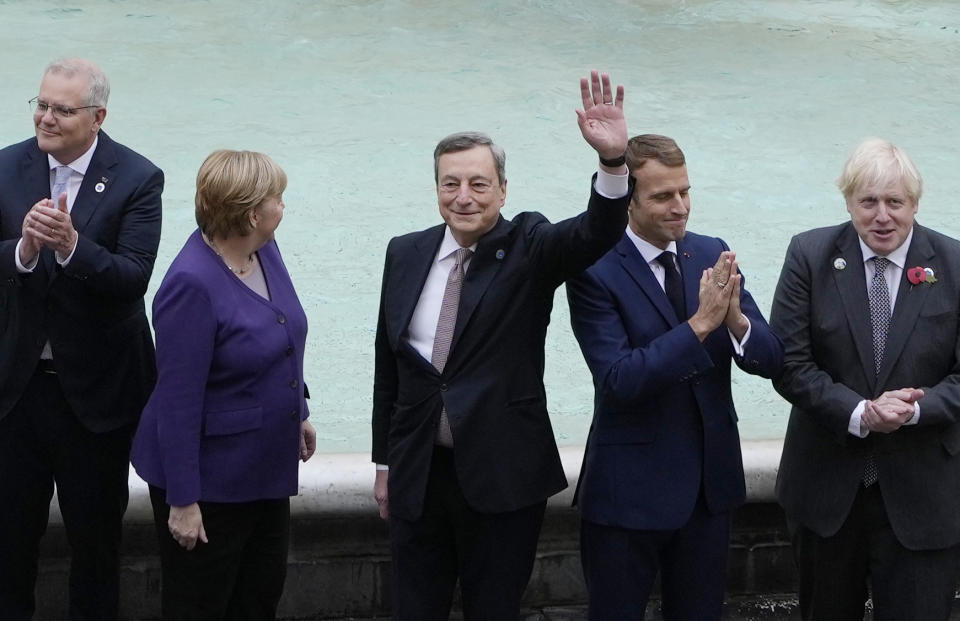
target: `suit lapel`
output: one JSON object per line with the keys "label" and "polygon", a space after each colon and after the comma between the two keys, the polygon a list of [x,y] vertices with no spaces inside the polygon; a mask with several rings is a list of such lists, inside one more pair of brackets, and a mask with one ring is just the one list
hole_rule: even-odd
{"label": "suit lapel", "polygon": [[914,266],[932,267],[935,273],[940,273],[935,261],[935,252],[924,229],[915,223],[913,237],[910,245],[901,277],[884,354],[884,358],[877,380],[879,386],[883,386],[899,357],[915,325],[921,310],[934,285],[926,284],[915,286],[910,283],[907,277],[907,271]]}
{"label": "suit lapel", "polygon": [[463,283],[454,333],[450,349],[451,357],[465,329],[494,277],[499,271],[504,261],[513,260],[505,254],[511,249],[507,239],[514,227],[513,223],[505,219],[501,216],[496,226],[480,239],[474,256],[471,260]]}
{"label": "suit lapel", "polygon": [[[391,294],[387,299],[391,304],[385,309],[389,319],[389,338],[397,350],[404,341],[402,337],[408,328],[428,275],[443,237],[444,225],[425,230],[413,244],[410,254],[406,256],[396,256],[395,261],[399,263],[391,269]],[[416,358],[423,358],[417,353]]]}
{"label": "suit lapel", "polygon": [[[863,256],[855,229],[848,224],[837,239],[835,252],[829,257],[830,267],[846,319],[853,338],[865,377],[868,385],[874,386],[876,379],[873,351],[872,330],[870,320],[869,302],[867,296]],[[839,264],[845,266],[838,269]]]}
{"label": "suit lapel", "polygon": [[696,252],[692,246],[687,243],[687,238],[685,237],[677,242],[677,260],[682,274],[684,291],[684,299],[686,314],[685,320],[695,314],[699,305],[699,283],[702,273],[701,264],[696,256]]}
{"label": "suit lapel", "polygon": [[615,248],[621,258],[621,264],[624,269],[637,284],[666,322],[671,326],[677,325],[679,320],[665,293],[645,260],[629,237],[625,233]]}
{"label": "suit lapel", "polygon": [[109,194],[114,181],[114,175],[111,169],[117,164],[116,152],[112,141],[105,133],[101,131],[98,139],[98,143],[83,179],[71,210],[71,217],[74,227],[79,233],[83,232],[103,198]]}
{"label": "suit lapel", "polygon": [[[42,152],[34,141],[22,161],[21,177],[24,183],[25,195],[23,203],[23,211],[15,216],[15,220],[22,223],[28,212],[36,202],[44,198],[49,198],[51,193],[50,166],[46,153]],[[55,259],[52,251],[43,246],[40,251],[37,275],[42,275],[44,286],[48,283],[54,271]]]}

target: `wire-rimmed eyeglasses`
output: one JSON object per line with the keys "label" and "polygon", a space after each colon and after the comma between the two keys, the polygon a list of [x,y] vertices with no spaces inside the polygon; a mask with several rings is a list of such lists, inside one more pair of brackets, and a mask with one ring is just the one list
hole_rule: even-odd
{"label": "wire-rimmed eyeglasses", "polygon": [[78,110],[93,108],[99,108],[100,106],[93,105],[74,107],[70,107],[62,105],[50,104],[42,100],[38,97],[34,97],[27,102],[36,113],[43,116],[49,109],[55,117],[62,119],[71,118]]}

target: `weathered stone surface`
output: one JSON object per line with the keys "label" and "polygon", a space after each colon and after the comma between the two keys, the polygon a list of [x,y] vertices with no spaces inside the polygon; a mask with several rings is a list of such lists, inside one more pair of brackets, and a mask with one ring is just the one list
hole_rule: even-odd
{"label": "weathered stone surface", "polygon": [[[390,569],[387,525],[379,519],[371,496],[373,469],[366,454],[318,455],[301,470],[301,494],[292,501],[291,545],[285,593],[280,608],[281,617],[308,619],[338,618],[383,619],[390,617]],[[757,615],[783,610],[783,598],[756,598],[757,594],[794,592],[795,575],[784,518],[772,496],[780,445],[744,442],[749,503],[735,514],[730,557],[728,591],[732,597],[749,597],[736,605]],[[582,619],[586,593],[579,559],[579,516],[570,505],[582,457],[582,449],[564,448],[561,454],[571,488],[550,499],[541,535],[537,560],[525,598],[528,620],[559,621]],[[160,576],[156,536],[146,486],[132,473],[130,507],[126,516],[122,571],[122,617],[132,621],[151,621],[159,617]],[[63,617],[66,603],[68,549],[59,512],[54,505],[51,514],[51,523],[42,546],[41,575],[38,585],[38,619]],[[773,619],[777,616],[743,618]]]}

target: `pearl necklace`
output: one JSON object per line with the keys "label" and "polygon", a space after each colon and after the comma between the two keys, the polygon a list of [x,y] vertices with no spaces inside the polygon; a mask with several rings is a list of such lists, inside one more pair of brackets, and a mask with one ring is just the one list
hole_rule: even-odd
{"label": "pearl necklace", "polygon": [[208,244],[218,257],[222,260],[224,264],[230,271],[239,276],[243,275],[250,271],[253,266],[254,259],[253,254],[248,255],[245,265],[239,268],[233,268],[227,260],[217,245],[212,240],[204,236],[204,237]]}

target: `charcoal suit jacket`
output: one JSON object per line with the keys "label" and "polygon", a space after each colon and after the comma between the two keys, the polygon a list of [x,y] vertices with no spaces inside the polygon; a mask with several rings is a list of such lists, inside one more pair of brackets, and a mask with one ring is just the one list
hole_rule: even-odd
{"label": "charcoal suit jacket", "polygon": [[[944,548],[960,542],[960,406],[960,243],[916,223],[892,315],[882,367],[875,373],[869,307],[863,258],[856,231],[850,223],[800,233],[791,240],[774,300],[770,323],[785,343],[784,373],[774,386],[792,405],[775,494],[789,518],[825,538],[837,532],[845,521],[861,483],[866,455],[873,453],[879,472],[879,486],[893,531],[903,545],[911,550]],[[863,440],[848,433],[849,418],[860,400],[875,398],[885,391],[906,387],[923,388],[918,425],[904,426],[891,433],[871,433]],[[910,267],[930,267],[938,282],[910,284],[907,273]]]}

